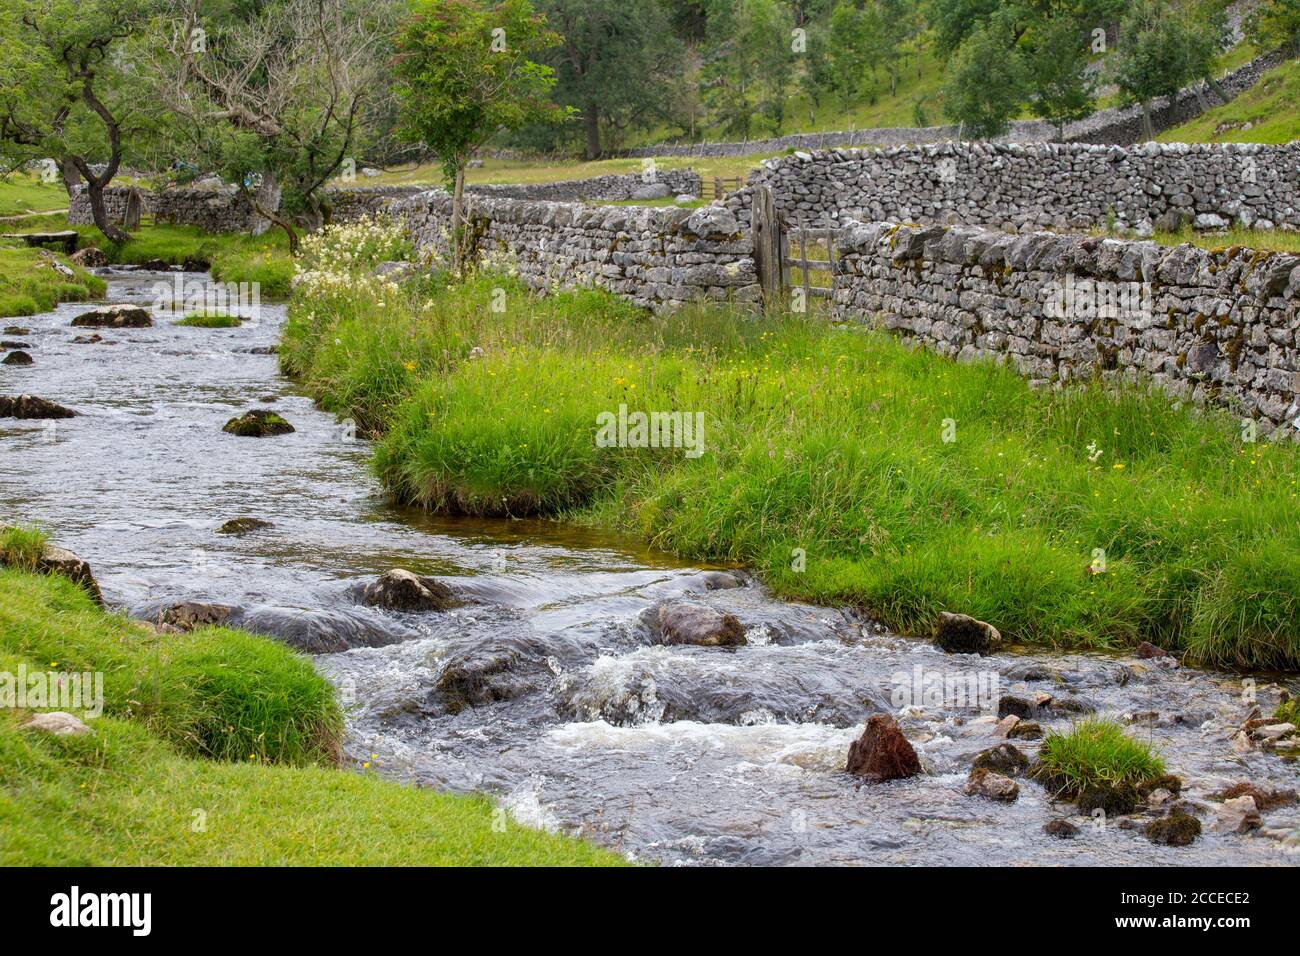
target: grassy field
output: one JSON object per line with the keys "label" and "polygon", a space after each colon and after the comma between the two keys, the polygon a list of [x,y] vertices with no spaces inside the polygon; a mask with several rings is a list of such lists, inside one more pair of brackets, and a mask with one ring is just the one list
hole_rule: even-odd
{"label": "grassy field", "polygon": [[[720,305],[655,320],[595,290],[537,298],[503,276],[481,276],[469,285],[400,293],[344,283],[305,286],[292,304],[281,360],[325,406],[384,436],[375,466],[397,498],[442,510],[487,514],[548,513],[591,524],[637,530],[655,545],[694,559],[749,564],[783,595],[860,606],[903,633],[927,634],[941,609],[965,612],[991,622],[1013,641],[1117,649],[1144,639],[1187,650],[1195,661],[1250,667],[1300,668],[1300,455],[1291,443],[1244,443],[1234,418],[1182,409],[1160,394],[1093,387],[1036,392],[1010,370],[985,363],[958,365],[881,334],[793,316],[760,319]],[[704,412],[708,453],[694,460],[673,449],[601,449],[594,442],[598,413],[630,410]],[[489,307],[496,287],[507,290],[504,316]]]}
{"label": "grassy field", "polygon": [[0,179],[0,217],[65,210],[68,206],[68,196],[61,182],[43,182],[39,176],[21,172],[16,172]]}
{"label": "grassy field", "polygon": [[78,586],[59,578],[0,568],[0,672],[104,672],[104,714],[87,720],[94,734],[61,738],[20,728],[28,713],[0,707],[0,865],[553,865],[618,863],[617,858],[589,844],[517,826],[484,798],[443,795],[377,779],[378,766],[359,774],[336,770],[342,721],[330,687],[307,659],[268,639],[224,629],[202,629],[191,634],[160,635],[94,606]]}
{"label": "grassy field", "polygon": [[1185,124],[1165,131],[1158,136],[1160,141],[1199,143],[1222,142],[1238,142],[1280,144],[1300,139],[1300,59],[1293,59],[1266,73],[1256,85],[1226,104],[1206,112]]}

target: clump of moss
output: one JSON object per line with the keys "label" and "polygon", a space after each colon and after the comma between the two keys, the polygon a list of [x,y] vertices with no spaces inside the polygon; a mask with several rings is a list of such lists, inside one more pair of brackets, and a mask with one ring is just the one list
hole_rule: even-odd
{"label": "clump of moss", "polygon": [[1281,704],[1276,711],[1274,715],[1274,720],[1278,723],[1291,723],[1300,726],[1300,698],[1293,699]]}
{"label": "clump of moss", "polygon": [[[1166,773],[1165,765],[1151,745],[1128,737],[1119,723],[1103,719],[1086,719],[1075,724],[1066,732],[1049,734],[1041,748],[1038,762],[1032,773],[1053,795],[1067,799],[1077,799],[1091,791],[1097,791],[1088,799],[1096,806],[1136,803],[1138,787]],[[1107,792],[1115,794],[1114,800],[1100,795]]]}
{"label": "clump of moss", "polygon": [[35,527],[2,527],[0,531],[0,564],[31,572],[37,570],[49,540],[46,533]]}
{"label": "clump of moss", "polygon": [[294,427],[286,420],[275,412],[265,409],[256,409],[231,419],[223,427],[223,432],[242,437],[263,437],[290,433],[295,431]]}
{"label": "clump of moss", "polygon": [[1143,831],[1152,843],[1177,847],[1188,846],[1202,833],[1202,826],[1196,818],[1182,811],[1175,811],[1168,816],[1152,821],[1145,826]]}
{"label": "clump of moss", "polygon": [[187,314],[185,318],[176,322],[177,326],[204,328],[230,328],[240,326],[242,321],[239,317],[218,311],[195,311]]}

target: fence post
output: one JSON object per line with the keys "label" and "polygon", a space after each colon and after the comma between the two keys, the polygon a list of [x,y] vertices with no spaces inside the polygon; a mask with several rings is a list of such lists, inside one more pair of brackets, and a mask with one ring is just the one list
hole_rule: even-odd
{"label": "fence post", "polygon": [[134,231],[140,227],[142,198],[138,188],[132,185],[127,192],[122,226],[125,231]]}
{"label": "fence post", "polygon": [[769,187],[757,186],[753,192],[751,212],[751,232],[753,244],[753,253],[760,286],[763,311],[775,310],[779,305],[782,293],[781,232],[777,217],[773,195]]}

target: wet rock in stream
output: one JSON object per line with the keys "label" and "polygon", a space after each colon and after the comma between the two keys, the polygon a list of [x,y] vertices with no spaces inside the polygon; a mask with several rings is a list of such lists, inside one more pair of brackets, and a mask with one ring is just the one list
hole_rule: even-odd
{"label": "wet rock in stream", "polygon": [[1019,785],[1009,777],[987,768],[978,768],[971,771],[964,792],[970,796],[979,796],[999,802],[1014,802],[1019,797]]}
{"label": "wet rock in stream", "polygon": [[849,773],[859,776],[876,783],[915,776],[922,772],[920,761],[913,747],[903,735],[894,718],[888,715],[876,715],[869,718],[861,737],[851,744],[845,769]]}
{"label": "wet rock in stream", "polygon": [[1183,847],[1191,845],[1202,832],[1202,825],[1196,818],[1183,811],[1173,811],[1168,816],[1150,822],[1143,828],[1143,832],[1152,843],[1174,847]]}
{"label": "wet rock in stream", "polygon": [[991,625],[964,614],[941,612],[937,621],[934,638],[935,644],[948,653],[964,653],[986,655],[997,649],[1001,643],[1001,636],[999,631]]}
{"label": "wet rock in stream", "polygon": [[290,423],[277,413],[268,409],[254,409],[242,415],[229,419],[221,430],[229,434],[242,437],[268,437],[292,433],[296,430]]}
{"label": "wet rock in stream", "polygon": [[124,329],[152,327],[154,323],[149,311],[138,306],[120,304],[100,307],[78,315],[72,320],[71,325],[75,327],[106,328]]}
{"label": "wet rock in stream", "polygon": [[746,644],[745,628],[733,614],[720,612],[709,606],[684,602],[673,602],[652,607],[645,612],[642,618],[657,641],[664,644],[684,644],[713,647],[730,647]]}
{"label": "wet rock in stream", "polygon": [[17,396],[8,396],[0,395],[0,419],[6,417],[31,420],[62,419],[75,417],[77,413],[60,405],[37,396],[24,394]]}
{"label": "wet rock in stream", "polygon": [[29,366],[35,363],[31,355],[24,351],[13,351],[6,355],[1,364],[12,366]]}
{"label": "wet rock in stream", "polygon": [[210,603],[189,601],[176,604],[161,609],[151,620],[156,624],[169,626],[184,631],[190,631],[197,627],[223,625],[234,610],[231,606]]}
{"label": "wet rock in stream", "polygon": [[242,536],[263,529],[273,527],[272,522],[253,517],[240,517],[225,521],[218,529],[216,533],[225,535]]}
{"label": "wet rock in stream", "polygon": [[453,593],[448,586],[431,577],[417,575],[407,570],[398,568],[386,572],[364,589],[362,600],[367,605],[395,611],[414,612],[443,611],[455,606],[457,602]]}
{"label": "wet rock in stream", "polygon": [[1007,776],[1014,777],[1026,771],[1030,764],[1029,758],[1012,744],[1005,743],[984,751],[977,755],[972,765],[973,770],[985,769]]}
{"label": "wet rock in stream", "polygon": [[285,607],[259,606],[233,609],[226,622],[228,626],[243,629],[277,639],[300,651],[311,654],[333,654],[360,647],[378,647],[416,638],[418,633],[395,622],[375,616],[365,616],[338,610],[314,610]]}

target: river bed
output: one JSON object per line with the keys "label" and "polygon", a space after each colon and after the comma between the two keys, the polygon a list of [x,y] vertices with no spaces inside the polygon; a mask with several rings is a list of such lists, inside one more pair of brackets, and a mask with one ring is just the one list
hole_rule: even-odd
{"label": "river bed", "polygon": [[[1241,677],[1118,657],[1066,654],[945,655],[926,642],[890,635],[850,611],[779,602],[741,572],[726,589],[699,567],[647,550],[637,541],[545,522],[451,519],[390,505],[367,467],[370,449],[281,376],[275,354],[285,308],[263,302],[258,320],[233,329],[182,328],[160,315],[152,329],[99,330],[103,343],[74,345],[71,319],[89,306],[69,303],[43,315],[0,322],[28,327],[32,367],[0,366],[0,394],[32,393],[75,409],[79,417],[54,423],[0,419],[0,519],[37,522],[92,564],[107,600],[140,617],[184,599],[235,605],[250,622],[343,636],[353,649],[314,657],[350,707],[345,754],[354,768],[449,791],[485,791],[522,822],[585,835],[635,859],[673,864],[1281,864],[1300,863],[1300,807],[1269,811],[1262,831],[1244,836],[1211,832],[1212,792],[1236,781],[1295,787],[1300,765],[1271,752],[1235,753],[1230,740],[1251,710]],[[997,804],[962,792],[973,755],[995,744],[990,699],[963,707],[908,690],[932,678],[1027,697],[1041,690],[1131,722],[1133,734],[1153,740],[1205,812],[1206,833],[1190,848],[1161,847],[1117,823],[1070,817],[1082,830],[1071,842],[1048,837],[1042,825],[1073,812],[1024,779],[1016,803]],[[863,784],[843,772],[847,749],[871,713],[893,712],[921,756],[927,774],[882,785]],[[640,615],[659,601],[686,598],[735,614],[746,625],[749,644],[738,649],[654,645]],[[394,614],[360,605],[359,588],[395,566],[439,577],[464,600],[462,607],[434,614]],[[254,407],[273,408],[296,427],[290,435],[255,440],[221,433],[225,420]],[[168,275],[109,271],[109,301],[149,304]],[[273,523],[243,537],[217,533],[223,522],[245,515]],[[1277,689],[1261,676],[1255,680],[1267,709]],[[1065,727],[1070,715],[1056,713],[1044,726]],[[1015,742],[1032,757],[1038,741]]]}

